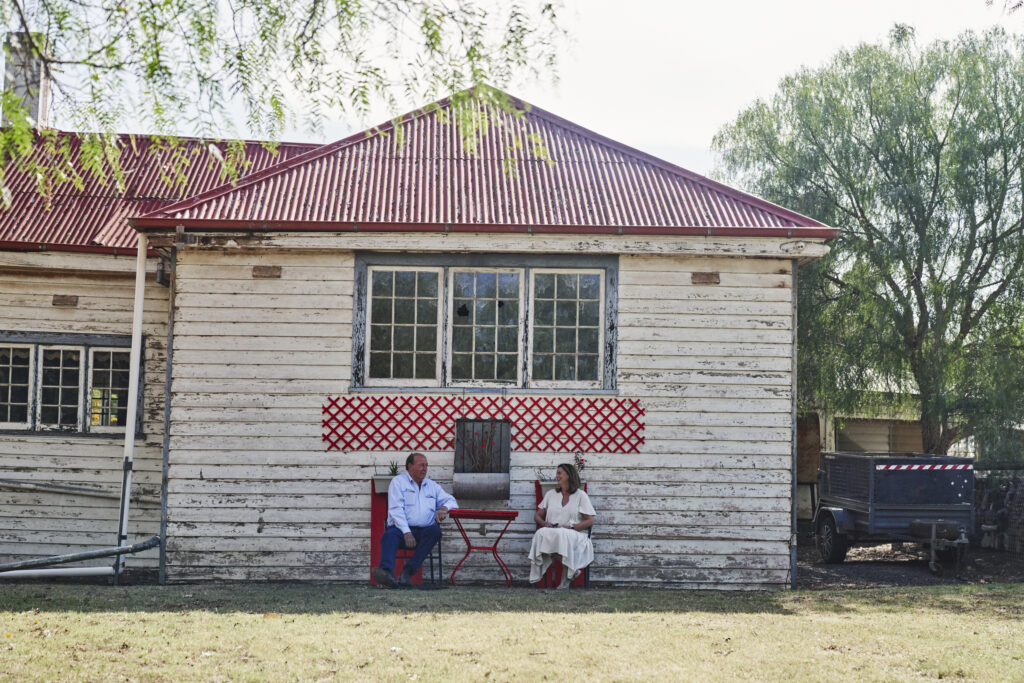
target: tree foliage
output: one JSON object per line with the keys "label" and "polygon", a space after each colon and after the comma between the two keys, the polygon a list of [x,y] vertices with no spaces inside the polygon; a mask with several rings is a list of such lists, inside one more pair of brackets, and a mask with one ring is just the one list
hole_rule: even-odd
{"label": "tree foliage", "polygon": [[[382,104],[392,112],[486,83],[501,87],[517,76],[553,76],[561,37],[558,0],[165,0],[0,0],[0,14],[9,30],[31,34],[33,50],[54,86],[56,114],[74,130],[87,131],[96,169],[117,180],[117,168],[110,168],[117,133],[130,120],[147,132],[170,136],[186,134],[215,138],[254,137],[275,140],[287,124],[301,122],[315,130],[326,120],[364,119],[374,105]],[[36,122],[8,88],[2,103],[8,124],[0,133],[0,152],[5,164],[21,160],[37,141]],[[75,180],[60,173],[61,150],[55,147],[49,157],[59,159],[34,170],[49,177],[47,186]],[[246,123],[240,132],[232,123],[241,116]]]}
{"label": "tree foliage", "polygon": [[[1024,0],[1004,0],[1003,4],[1005,12],[1012,13],[1017,11],[1024,7]],[[994,0],[986,0],[986,4],[990,6],[994,4]]]}
{"label": "tree foliage", "polygon": [[801,271],[799,348],[800,398],[802,406],[839,412],[891,408],[909,394],[920,411],[925,451],[941,454],[962,437],[973,436],[990,443],[1009,426],[1024,423],[1024,202],[1024,42],[999,30],[918,47],[908,26],[895,26],[887,44],[863,45],[841,52],[822,68],[803,70],[783,80],[770,100],[756,102],[720,131],[715,140],[726,176],[765,197],[842,229],[828,257]]}

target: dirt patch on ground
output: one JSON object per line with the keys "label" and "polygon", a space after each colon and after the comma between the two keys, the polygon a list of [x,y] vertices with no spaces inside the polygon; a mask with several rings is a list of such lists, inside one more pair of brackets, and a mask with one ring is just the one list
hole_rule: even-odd
{"label": "dirt patch on ground", "polygon": [[1024,558],[1012,553],[998,552],[977,548],[970,549],[962,566],[958,568],[954,563],[943,563],[943,575],[935,576],[928,570],[929,554],[927,548],[920,544],[887,544],[876,546],[851,548],[842,564],[825,564],[820,561],[817,549],[809,537],[800,536],[801,544],[798,548],[798,564],[797,587],[808,589],[835,589],[954,584],[978,584],[1002,582],[1024,582]]}

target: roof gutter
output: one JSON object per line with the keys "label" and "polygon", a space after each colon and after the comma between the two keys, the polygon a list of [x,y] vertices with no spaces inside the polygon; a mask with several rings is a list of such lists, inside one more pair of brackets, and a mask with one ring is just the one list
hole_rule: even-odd
{"label": "roof gutter", "polygon": [[724,237],[777,237],[833,240],[838,236],[839,229],[822,226],[804,227],[795,226],[758,228],[747,226],[685,226],[583,226],[470,223],[461,224],[441,223],[396,223],[285,221],[184,220],[175,218],[140,217],[129,219],[130,225],[142,234],[182,229],[187,232],[206,231],[311,232],[423,232],[546,234],[592,235],[656,235]]}

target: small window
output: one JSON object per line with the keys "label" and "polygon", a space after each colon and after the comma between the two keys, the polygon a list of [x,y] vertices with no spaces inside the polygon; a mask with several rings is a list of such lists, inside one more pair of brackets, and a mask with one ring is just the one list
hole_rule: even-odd
{"label": "small window", "polygon": [[129,380],[130,372],[130,352],[111,349],[92,349],[91,369],[91,382],[89,391],[90,419],[89,424],[92,431],[112,431],[110,428],[120,431],[127,419]]}
{"label": "small window", "polygon": [[371,268],[368,273],[369,343],[367,347],[367,377],[370,384],[397,384],[411,386],[437,385],[440,374],[439,333],[441,324],[440,285],[441,271],[437,269],[426,270]]}
{"label": "small window", "polygon": [[30,369],[32,364],[33,347],[27,346],[4,345],[0,347],[0,428],[27,428],[30,424],[29,402],[31,383]]}
{"label": "small window", "polygon": [[43,347],[38,399],[38,424],[41,429],[76,431],[81,427],[81,386],[83,354],[81,348]]}

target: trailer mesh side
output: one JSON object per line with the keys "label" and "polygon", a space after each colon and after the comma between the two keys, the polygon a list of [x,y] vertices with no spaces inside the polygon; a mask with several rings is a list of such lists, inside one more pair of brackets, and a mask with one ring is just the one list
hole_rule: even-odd
{"label": "trailer mesh side", "polygon": [[852,498],[867,500],[869,493],[868,489],[870,477],[871,460],[863,458],[844,457],[838,454],[834,456],[834,461],[829,469],[829,494],[839,491]]}

